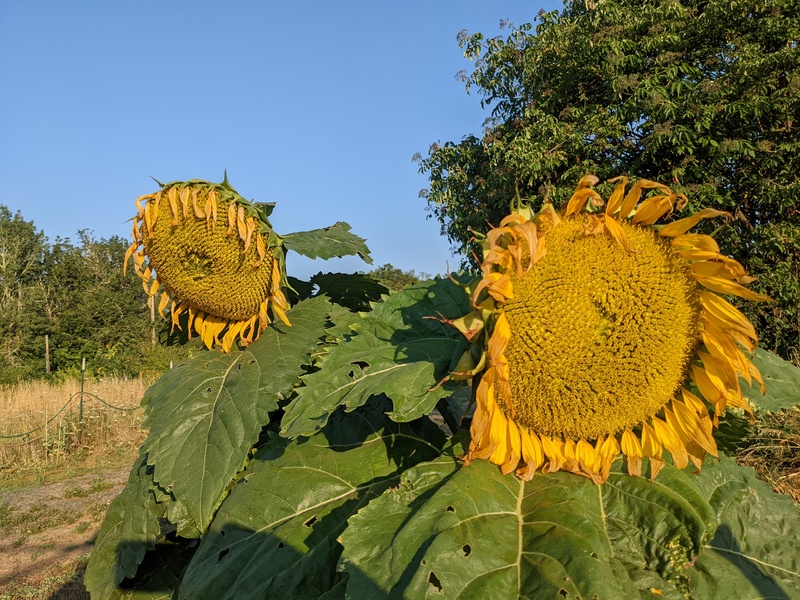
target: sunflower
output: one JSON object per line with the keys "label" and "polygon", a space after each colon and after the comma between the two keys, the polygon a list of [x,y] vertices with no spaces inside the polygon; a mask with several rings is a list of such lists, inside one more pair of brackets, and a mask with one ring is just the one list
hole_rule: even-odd
{"label": "sunflower", "polygon": [[[475,311],[453,322],[473,345],[454,368],[454,377],[474,377],[476,406],[471,426],[471,444],[464,460],[487,459],[527,481],[540,469],[544,472],[567,470],[601,483],[607,479],[612,462],[623,453],[629,474],[642,475],[642,458],[649,459],[651,479],[664,467],[663,451],[668,451],[678,469],[692,463],[699,469],[706,454],[718,456],[712,430],[728,405],[752,413],[740,388],[739,377],[764,385],[761,376],[744,351],[752,355],[758,340],[751,322],[721,295],[732,295],[751,300],[770,300],[742,286],[753,281],[738,262],[723,255],[712,237],[689,232],[702,219],[728,215],[709,208],[665,225],[655,225],[660,218],[686,205],[686,198],[655,182],[640,180],[626,193],[626,177],[609,180],[616,185],[607,203],[592,187],[599,180],[587,174],[561,214],[548,203],[537,216],[521,204],[483,239],[482,276],[467,288]],[[642,200],[644,190],[653,190],[657,193]]]}
{"label": "sunflower", "polygon": [[[193,328],[209,349],[216,344],[229,353],[237,337],[245,346],[257,338],[270,322],[270,310],[285,322],[288,303],[281,288],[285,285],[284,253],[279,236],[272,230],[268,217],[273,205],[251,203],[239,195],[226,180],[218,184],[200,180],[162,184],[160,191],[137,198],[138,213],[133,219],[133,242],[126,252],[125,268],[132,255],[135,271],[141,279],[152,309],[159,289],[163,288],[158,307],[159,314],[179,328],[182,314],[188,317],[188,333],[191,338]],[[169,306],[169,318],[164,312]]]}

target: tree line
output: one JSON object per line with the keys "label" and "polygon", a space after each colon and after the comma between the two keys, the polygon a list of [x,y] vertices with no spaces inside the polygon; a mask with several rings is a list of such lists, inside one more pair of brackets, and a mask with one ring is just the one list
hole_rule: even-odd
{"label": "tree line", "polygon": [[90,376],[115,375],[123,376],[158,375],[168,368],[171,360],[175,361],[193,351],[194,346],[167,345],[163,322],[152,321],[141,281],[132,273],[123,276],[123,261],[129,242],[118,236],[98,239],[88,230],[78,231],[77,240],[57,237],[52,243],[32,222],[0,204],[0,384],[8,384],[27,379],[49,377],[60,379],[79,375],[83,358]]}

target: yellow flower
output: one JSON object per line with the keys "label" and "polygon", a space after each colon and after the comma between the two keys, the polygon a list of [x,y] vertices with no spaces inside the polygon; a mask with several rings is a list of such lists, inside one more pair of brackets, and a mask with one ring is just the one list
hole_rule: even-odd
{"label": "yellow flower", "polygon": [[[763,384],[761,376],[742,350],[752,353],[758,340],[751,322],[719,294],[730,294],[753,300],[770,300],[740,285],[752,281],[738,262],[722,255],[712,237],[688,232],[702,219],[728,214],[710,208],[663,226],[654,225],[664,214],[686,205],[686,198],[653,181],[641,180],[625,193],[627,179],[621,176],[607,204],[591,186],[599,180],[590,174],[582,179],[563,213],[558,213],[549,204],[536,216],[521,205],[485,236],[481,278],[468,289],[475,311],[454,323],[475,346],[463,356],[453,376],[476,377],[476,408],[471,427],[471,444],[465,460],[487,459],[527,481],[537,471],[569,470],[601,483],[607,479],[612,462],[622,453],[627,459],[629,474],[641,475],[643,457],[649,459],[652,479],[664,465],[663,451],[668,450],[679,469],[691,462],[699,469],[706,454],[718,455],[711,430],[728,405],[751,412],[740,388],[739,376]],[[641,201],[645,189],[656,189],[656,194]],[[699,396],[684,384],[693,381]]]}
{"label": "yellow flower", "polygon": [[267,218],[272,206],[252,204],[239,195],[226,180],[219,184],[198,180],[165,184],[158,192],[137,198],[138,213],[133,219],[133,242],[126,253],[125,268],[132,255],[135,271],[141,278],[152,308],[159,288],[164,287],[157,310],[166,319],[165,310],[169,307],[169,317],[173,327],[180,327],[180,315],[187,314],[189,337],[195,331],[209,349],[218,344],[224,352],[229,352],[237,338],[246,346],[257,338],[270,322],[269,309],[287,323],[285,312],[289,306],[281,288],[285,283],[284,256],[280,237],[273,232]]}

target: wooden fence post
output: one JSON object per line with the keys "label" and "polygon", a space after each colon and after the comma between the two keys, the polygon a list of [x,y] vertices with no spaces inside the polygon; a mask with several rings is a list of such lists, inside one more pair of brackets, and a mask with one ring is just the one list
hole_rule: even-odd
{"label": "wooden fence post", "polygon": [[45,334],[45,360],[46,374],[50,374],[51,370],[50,363],[50,355],[49,338],[49,334]]}

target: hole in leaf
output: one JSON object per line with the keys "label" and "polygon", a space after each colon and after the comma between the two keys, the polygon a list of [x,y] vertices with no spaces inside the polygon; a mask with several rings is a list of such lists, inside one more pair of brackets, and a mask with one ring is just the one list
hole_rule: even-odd
{"label": "hole in leaf", "polygon": [[283,549],[284,547],[284,543],[282,542],[280,542],[277,547],[279,549]]}
{"label": "hole in leaf", "polygon": [[304,523],[305,526],[310,527],[317,521],[317,517],[318,516],[314,515]]}
{"label": "hole in leaf", "polygon": [[369,366],[369,363],[362,361],[356,361],[349,363],[356,366],[357,366],[363,370],[364,369]]}
{"label": "hole in leaf", "polygon": [[242,365],[240,362],[237,366],[237,370],[241,370],[242,369]]}
{"label": "hole in leaf", "polygon": [[595,552],[591,552],[590,555],[593,558],[597,559],[598,557],[596,553]]}
{"label": "hole in leaf", "polygon": [[427,561],[424,559],[422,559],[420,563],[423,566],[427,564]]}
{"label": "hole in leaf", "polygon": [[255,359],[251,359],[249,362],[249,364],[254,364],[256,362]]}
{"label": "hole in leaf", "polygon": [[219,552],[217,561],[218,563],[222,561],[225,556],[229,553],[229,549],[225,548]]}
{"label": "hole in leaf", "polygon": [[447,512],[455,512],[455,511],[454,507],[450,506],[447,506],[446,509]]}
{"label": "hole in leaf", "polygon": [[220,536],[224,538],[225,536],[225,532],[224,530],[220,530]]}
{"label": "hole in leaf", "polygon": [[428,582],[432,587],[435,587],[438,592],[443,592],[443,587],[440,581],[436,575],[432,570],[429,575]]}
{"label": "hole in leaf", "polygon": [[566,589],[562,588],[558,591],[559,595],[566,598],[568,595],[568,593]]}
{"label": "hole in leaf", "polygon": [[466,557],[470,555],[472,550],[470,545],[469,544],[465,544],[462,548],[465,558]]}
{"label": "hole in leaf", "polygon": [[211,391],[212,393],[212,388],[210,387],[209,386],[206,390],[206,392],[210,393]]}

